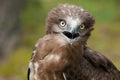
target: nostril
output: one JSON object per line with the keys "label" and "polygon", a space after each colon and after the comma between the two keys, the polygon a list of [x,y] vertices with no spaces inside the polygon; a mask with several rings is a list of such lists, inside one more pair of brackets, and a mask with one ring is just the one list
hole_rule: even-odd
{"label": "nostril", "polygon": [[72,33],[65,31],[62,33],[67,37],[71,39],[73,39],[77,37],[79,37],[79,33],[72,34]]}

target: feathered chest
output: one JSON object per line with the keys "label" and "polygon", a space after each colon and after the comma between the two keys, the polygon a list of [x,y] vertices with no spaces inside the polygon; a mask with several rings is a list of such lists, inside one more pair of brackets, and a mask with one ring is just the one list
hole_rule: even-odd
{"label": "feathered chest", "polygon": [[[75,64],[76,64],[82,55],[82,48],[81,50],[80,45],[76,44],[77,45],[65,44],[64,44],[58,41],[52,40],[46,40],[46,41],[40,44],[39,45],[36,49],[36,53],[33,58],[33,61],[40,61],[41,59],[42,63],[46,63],[46,67],[53,68],[55,69],[56,67],[59,71],[60,68],[60,70],[64,68],[66,65]],[[45,66],[44,67],[45,69]],[[55,67],[52,67],[53,66]]]}
{"label": "feathered chest", "polygon": [[[39,41],[37,46],[35,50],[36,53],[33,54],[32,59],[32,65],[34,69],[34,71],[33,71],[37,78],[40,79],[42,78],[44,80],[48,80],[45,78],[49,78],[50,80],[50,78],[54,80],[53,78],[54,78],[53,74],[57,75],[56,76],[57,79],[63,72],[63,71],[67,66],[74,65],[78,64],[80,59],[82,55],[82,51],[81,47],[79,43],[73,44],[75,45],[68,44],[65,42],[60,40],[56,40],[56,38],[52,37],[52,39],[50,38],[44,40],[44,39]],[[62,78],[64,77],[59,77]]]}

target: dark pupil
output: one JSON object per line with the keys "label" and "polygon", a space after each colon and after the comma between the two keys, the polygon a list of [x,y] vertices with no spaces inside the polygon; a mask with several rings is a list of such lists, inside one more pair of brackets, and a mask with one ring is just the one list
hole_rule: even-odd
{"label": "dark pupil", "polygon": [[64,22],[62,22],[62,25],[64,25]]}

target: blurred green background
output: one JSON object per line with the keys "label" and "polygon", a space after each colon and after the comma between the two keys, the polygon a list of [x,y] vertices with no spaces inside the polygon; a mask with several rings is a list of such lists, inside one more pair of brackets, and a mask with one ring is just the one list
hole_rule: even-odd
{"label": "blurred green background", "polygon": [[120,71],[120,0],[27,0],[26,3],[25,9],[22,12],[20,16],[21,20],[21,33],[19,45],[18,45],[7,59],[0,63],[0,80],[27,80],[26,76],[27,72],[28,65],[34,45],[39,38],[45,35],[45,22],[48,12],[54,7],[60,3],[69,3],[82,6],[82,7],[90,12],[94,16],[96,20],[96,24],[94,25],[95,29],[92,33],[92,34],[89,40],[88,41],[88,46],[95,50],[100,52],[109,58],[117,67]]}

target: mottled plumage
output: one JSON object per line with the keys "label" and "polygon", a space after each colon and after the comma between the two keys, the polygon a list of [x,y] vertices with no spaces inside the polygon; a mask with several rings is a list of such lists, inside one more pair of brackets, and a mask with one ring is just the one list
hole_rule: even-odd
{"label": "mottled plumage", "polygon": [[89,38],[90,34],[93,29],[93,24],[94,26],[95,21],[92,15],[86,10],[81,7],[73,5],[67,4],[60,4],[49,12],[48,17],[46,21],[46,34],[43,38],[39,39],[36,45],[35,44],[35,48],[33,51],[32,57],[29,65],[28,74],[28,80],[120,80],[120,71],[118,71],[116,67],[113,65],[111,61],[101,54],[87,47],[86,48],[87,39]]}

